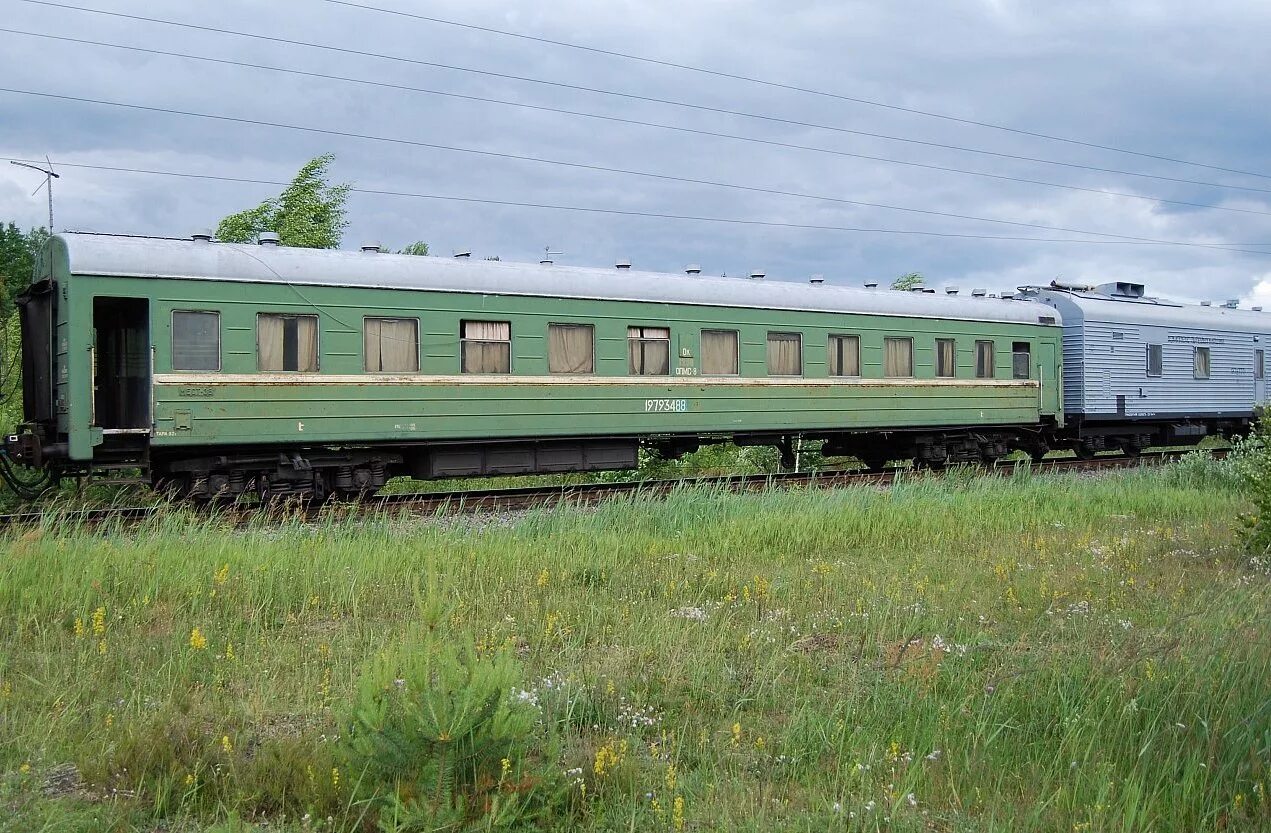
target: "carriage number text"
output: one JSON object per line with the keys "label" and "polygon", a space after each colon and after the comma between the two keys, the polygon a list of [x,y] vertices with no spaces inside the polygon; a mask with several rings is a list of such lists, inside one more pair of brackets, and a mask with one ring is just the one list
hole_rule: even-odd
{"label": "carriage number text", "polygon": [[686,412],[688,409],[688,402],[684,399],[649,399],[645,401],[645,412]]}

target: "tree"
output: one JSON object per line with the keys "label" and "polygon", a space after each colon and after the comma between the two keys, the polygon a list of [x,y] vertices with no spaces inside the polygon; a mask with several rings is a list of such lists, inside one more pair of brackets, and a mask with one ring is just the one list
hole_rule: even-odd
{"label": "tree", "polygon": [[892,290],[908,291],[917,287],[923,285],[925,279],[921,273],[911,272],[896,278],[891,285]]}
{"label": "tree", "polygon": [[18,226],[11,222],[0,227],[0,279],[3,283],[3,296],[0,300],[0,315],[6,316],[13,310],[13,299],[24,290],[32,278],[35,255],[50,236],[45,228],[37,228],[24,233]]}
{"label": "tree", "polygon": [[429,246],[426,242],[420,241],[416,241],[399,250],[398,254],[425,256],[429,255]]}
{"label": "tree", "polygon": [[218,224],[216,236],[224,242],[253,243],[261,232],[270,231],[278,233],[281,245],[314,248],[336,248],[340,245],[343,229],[347,226],[345,207],[351,184],[329,185],[328,170],[335,157],[331,154],[324,154],[313,159],[303,166],[289,185],[277,196],[264,201],[258,206],[226,217]]}

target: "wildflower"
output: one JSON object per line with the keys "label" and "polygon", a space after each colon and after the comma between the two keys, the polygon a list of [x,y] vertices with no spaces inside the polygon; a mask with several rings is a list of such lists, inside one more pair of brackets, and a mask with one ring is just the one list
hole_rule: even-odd
{"label": "wildflower", "polygon": [[110,728],[113,724],[114,720],[114,716],[113,712],[106,714],[104,722],[106,728]]}
{"label": "wildflower", "polygon": [[233,751],[233,743],[228,735],[223,735],[220,744],[223,750],[227,754],[231,754]]}
{"label": "wildflower", "polygon": [[511,769],[511,762],[507,757],[501,759],[501,771],[500,782],[506,779]]}
{"label": "wildflower", "polygon": [[867,812],[873,812],[876,807],[876,803],[874,800],[870,800],[864,805],[863,809]]}
{"label": "wildflower", "polygon": [[227,581],[229,574],[229,564],[226,563],[214,573],[214,582],[219,585],[223,584]]}
{"label": "wildflower", "polygon": [[731,726],[732,742],[732,746],[736,747],[740,742],[742,734],[742,728],[740,722],[736,722]]}
{"label": "wildflower", "polygon": [[190,787],[194,785],[196,779],[193,773],[187,773],[185,777],[184,782],[187,787]]}
{"label": "wildflower", "polygon": [[910,807],[916,807],[918,802],[917,801],[914,793],[911,792],[906,795],[905,799]]}
{"label": "wildflower", "polygon": [[189,645],[192,650],[202,650],[206,648],[207,644],[207,639],[198,627],[194,627],[191,632],[189,639]]}
{"label": "wildflower", "polygon": [[23,777],[29,774],[31,770],[31,765],[27,762],[23,762],[19,767],[19,772]]}
{"label": "wildflower", "polygon": [[92,621],[92,631],[95,636],[103,636],[106,631],[105,617],[106,613],[104,607],[98,607],[92,614],[91,623]]}
{"label": "wildflower", "polygon": [[609,774],[623,762],[628,748],[627,740],[618,741],[617,739],[611,738],[596,751],[593,767],[594,774],[599,778],[603,778]]}
{"label": "wildflower", "polygon": [[340,784],[340,772],[337,766],[331,769],[331,782],[334,789],[338,791]]}
{"label": "wildflower", "polygon": [[763,736],[759,736],[754,740],[754,745],[755,749],[759,751],[763,751],[765,747],[765,740]]}
{"label": "wildflower", "polygon": [[98,653],[104,656],[107,652],[107,643],[105,639],[100,639],[98,643]]}
{"label": "wildflower", "polygon": [[85,633],[85,626],[82,618],[76,617],[74,621],[73,632],[76,637],[82,637]]}
{"label": "wildflower", "polygon": [[674,792],[677,781],[677,771],[674,764],[668,764],[666,770],[664,781],[668,792]]}
{"label": "wildflower", "polygon": [[676,831],[683,831],[685,823],[684,814],[684,800],[682,796],[676,796],[673,803],[672,818],[673,825]]}
{"label": "wildflower", "polygon": [[933,751],[924,757],[929,761],[937,761],[940,759],[942,752],[939,749],[933,750]]}
{"label": "wildflower", "polygon": [[550,572],[545,568],[539,572],[536,582],[536,586],[540,589],[546,588],[548,586],[550,579]]}
{"label": "wildflower", "polygon": [[227,642],[224,656],[226,660],[233,661],[236,657],[232,644],[233,643]]}

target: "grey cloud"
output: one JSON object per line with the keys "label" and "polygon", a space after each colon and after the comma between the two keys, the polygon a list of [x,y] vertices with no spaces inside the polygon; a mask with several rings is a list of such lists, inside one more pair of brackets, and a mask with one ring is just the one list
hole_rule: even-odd
{"label": "grey cloud", "polygon": [[[453,1],[431,4],[429,14],[573,40],[995,122],[1255,171],[1271,171],[1263,87],[1271,62],[1264,46],[1271,11],[1262,3],[1134,2],[1107,4],[856,2],[736,3],[512,4],[496,12]],[[7,85],[471,147],[960,213],[1169,239],[1271,241],[1271,218],[1169,207],[490,105],[3,35],[0,59]],[[373,238],[394,245],[425,238],[442,254],[459,245],[510,259],[536,260],[545,244],[564,250],[566,263],[605,264],[620,256],[674,272],[690,261],[730,275],[761,265],[773,276],[860,282],[918,269],[937,282],[1004,287],[1056,277],[1149,276],[1156,291],[1190,297],[1246,296],[1271,267],[1271,258],[1168,247],[1076,246],[851,234],[556,212],[355,194],[346,245]],[[912,228],[964,233],[1047,236],[1042,232],[310,134],[0,95],[0,153],[282,180],[317,152],[337,152],[336,177],[369,188],[819,225]],[[204,5],[101,1],[113,9],[700,103],[897,135],[1188,178],[1271,187],[1271,181],[1101,152],[868,107],[316,3],[223,3],[209,16]],[[1270,197],[961,154],[407,65],[13,4],[11,26],[510,99],[1099,188],[1271,211]],[[271,194],[273,188],[68,169],[58,188],[60,225],[135,233],[184,234]],[[0,210],[27,224],[42,222],[42,206],[21,174],[0,169]]]}

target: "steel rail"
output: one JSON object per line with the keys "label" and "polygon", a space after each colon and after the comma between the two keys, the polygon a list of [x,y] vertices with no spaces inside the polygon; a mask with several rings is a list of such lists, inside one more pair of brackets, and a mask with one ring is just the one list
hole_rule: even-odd
{"label": "steel rail", "polygon": [[[275,506],[212,504],[201,505],[240,525],[260,516],[294,517],[298,513],[311,518],[327,513],[347,513],[350,517],[381,512],[410,512],[415,515],[464,514],[503,511],[518,511],[567,505],[593,505],[623,497],[659,497],[683,489],[716,489],[739,493],[791,488],[836,488],[848,486],[886,486],[907,478],[941,477],[945,472],[927,469],[893,468],[871,471],[845,470],[628,481],[604,483],[463,490],[426,493],[401,493],[370,497],[363,500],[308,505],[286,500]],[[1188,450],[1145,451],[1141,456],[1108,456],[1089,459],[1063,458],[1035,462],[1024,460],[999,462],[990,468],[966,467],[981,476],[1011,474],[1022,469],[1035,473],[1091,472],[1159,466],[1182,457]],[[145,520],[171,507],[168,503],[144,506],[120,506],[74,509],[59,508],[0,514],[0,528],[39,526],[52,516],[59,523],[94,525]],[[1210,453],[1221,458],[1226,452],[1217,448]]]}

